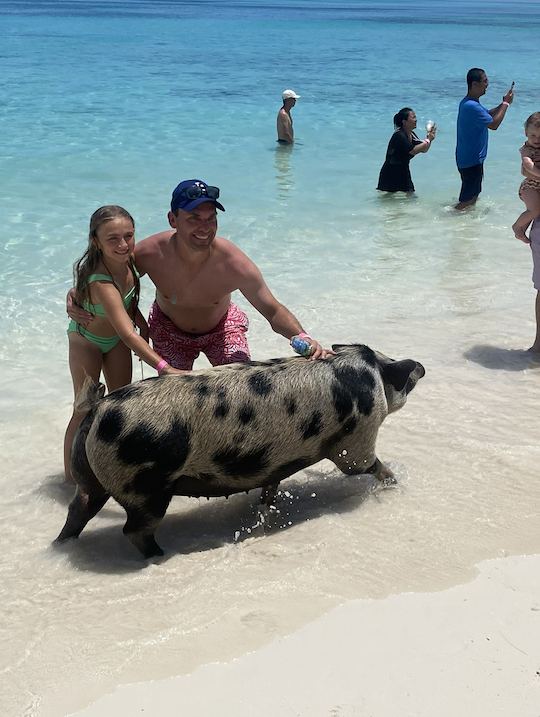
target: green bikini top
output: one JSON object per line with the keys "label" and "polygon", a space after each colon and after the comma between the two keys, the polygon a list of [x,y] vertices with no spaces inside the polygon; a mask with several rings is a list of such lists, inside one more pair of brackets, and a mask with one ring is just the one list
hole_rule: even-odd
{"label": "green bikini top", "polygon": [[[102,304],[95,304],[85,301],[82,307],[94,315],[102,317],[106,316]],[[114,283],[112,276],[103,274],[91,274],[87,280],[87,284],[97,281],[105,281],[110,283]],[[127,309],[131,304],[135,291],[135,284],[126,294],[123,298],[124,305]],[[135,269],[135,273],[138,279],[139,275],[138,272]]]}

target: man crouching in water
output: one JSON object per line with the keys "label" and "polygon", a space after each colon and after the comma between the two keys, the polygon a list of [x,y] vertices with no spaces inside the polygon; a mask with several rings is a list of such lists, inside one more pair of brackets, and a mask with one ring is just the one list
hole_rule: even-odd
{"label": "man crouching in water", "polygon": [[[256,310],[265,317],[274,331],[288,339],[299,336],[309,344],[308,354],[313,361],[334,353],[306,334],[296,317],[272,295],[260,271],[253,261],[230,241],[217,236],[217,209],[225,211],[219,200],[219,188],[211,186],[200,180],[183,180],[173,191],[168,220],[172,229],[155,234],[138,243],[135,249],[135,262],[140,275],[147,274],[156,286],[156,298],[151,308],[148,322],[154,349],[172,366],[178,369],[190,370],[199,353],[204,353],[212,365],[250,361],[250,355],[246,334],[249,322],[245,313],[231,301],[231,293],[238,289]],[[68,314],[80,323],[88,322],[92,317],[68,300]]]}

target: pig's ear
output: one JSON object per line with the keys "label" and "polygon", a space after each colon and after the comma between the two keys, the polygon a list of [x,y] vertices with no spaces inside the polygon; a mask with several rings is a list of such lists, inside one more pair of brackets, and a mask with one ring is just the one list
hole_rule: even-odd
{"label": "pig's ear", "polygon": [[396,391],[402,391],[405,387],[411,373],[416,369],[417,365],[416,361],[409,359],[398,361],[390,361],[382,365],[381,370],[382,376],[385,383],[390,383]]}
{"label": "pig's ear", "polygon": [[336,352],[338,352],[343,349],[345,348],[349,348],[350,347],[349,345],[337,344],[333,344],[332,346],[332,350]]}

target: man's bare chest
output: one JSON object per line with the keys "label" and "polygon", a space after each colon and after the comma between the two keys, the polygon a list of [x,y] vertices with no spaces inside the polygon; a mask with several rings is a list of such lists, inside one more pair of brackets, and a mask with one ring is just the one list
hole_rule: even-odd
{"label": "man's bare chest", "polygon": [[210,267],[188,270],[190,269],[169,263],[163,269],[159,269],[149,274],[159,293],[164,299],[174,305],[189,307],[199,307],[215,305],[219,303],[236,288],[232,286],[231,281],[219,271],[211,271]]}

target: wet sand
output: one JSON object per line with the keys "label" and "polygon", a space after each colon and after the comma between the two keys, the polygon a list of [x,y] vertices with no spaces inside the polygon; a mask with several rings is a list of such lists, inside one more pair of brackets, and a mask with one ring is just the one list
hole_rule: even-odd
{"label": "wet sand", "polygon": [[298,717],[395,717],[455,717],[458,713],[482,717],[538,717],[540,701],[540,555],[486,561],[479,566],[479,574],[472,582],[437,593],[412,593],[391,596],[382,600],[349,601],[292,634],[230,662],[206,664],[186,676],[121,687],[78,713],[75,717],[108,717],[140,714],[172,717],[180,714],[212,717],[218,714],[229,717]]}

